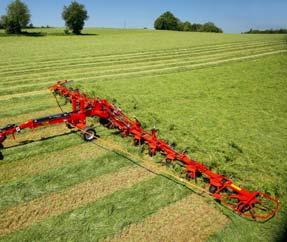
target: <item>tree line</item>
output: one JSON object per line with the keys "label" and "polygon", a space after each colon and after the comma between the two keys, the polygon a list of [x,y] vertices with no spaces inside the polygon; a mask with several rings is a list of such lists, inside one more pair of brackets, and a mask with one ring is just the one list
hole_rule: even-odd
{"label": "tree line", "polygon": [[[0,28],[5,29],[7,34],[21,34],[23,28],[31,28],[34,26],[30,23],[31,17],[30,11],[28,7],[25,3],[20,0],[13,0],[7,7],[5,15],[1,16],[0,21]],[[85,22],[88,18],[88,13],[84,5],[79,3],[73,0],[68,6],[63,6],[62,17],[67,28],[65,31],[67,34],[70,30],[75,34],[80,34],[84,26]]]}
{"label": "tree line", "polygon": [[246,34],[287,34],[287,29],[272,29],[260,30],[252,29],[252,28],[248,31],[243,33]]}
{"label": "tree line", "polygon": [[178,18],[173,15],[169,10],[161,15],[155,20],[154,24],[154,28],[158,30],[168,30],[177,31],[198,32],[208,32],[223,33],[222,29],[218,27],[213,23],[212,22],[208,22],[204,24],[194,23],[193,24],[188,21],[183,22]]}

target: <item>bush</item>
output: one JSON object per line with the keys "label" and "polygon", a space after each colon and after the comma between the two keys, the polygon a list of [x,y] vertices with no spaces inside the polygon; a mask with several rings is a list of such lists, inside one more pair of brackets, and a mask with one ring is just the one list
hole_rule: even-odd
{"label": "bush", "polygon": [[30,12],[26,4],[25,4],[19,0],[15,0],[10,3],[7,8],[6,15],[1,17],[1,21],[3,26],[6,30],[7,33],[15,34],[19,34],[22,32],[22,28],[27,27],[31,17]]}
{"label": "bush", "polygon": [[68,6],[64,6],[63,12],[62,13],[62,17],[64,20],[67,28],[71,30],[75,34],[80,34],[82,29],[83,29],[85,22],[88,18],[88,14],[86,9],[85,9],[84,5],[80,4],[75,1],[74,1]]}

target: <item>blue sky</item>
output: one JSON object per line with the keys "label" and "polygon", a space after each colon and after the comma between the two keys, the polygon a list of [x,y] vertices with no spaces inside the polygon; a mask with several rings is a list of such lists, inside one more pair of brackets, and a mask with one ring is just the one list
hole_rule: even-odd
{"label": "blue sky", "polygon": [[[251,28],[257,29],[274,28],[287,28],[287,0],[77,0],[86,6],[90,17],[86,25],[90,27],[114,27],[121,28],[125,26],[131,28],[153,27],[154,19],[162,13],[168,10],[172,12],[183,21],[188,20],[192,22],[197,22],[202,23],[210,21],[214,22],[226,32],[232,33],[245,31]],[[69,4],[71,0],[22,0],[29,6],[32,16],[32,24],[39,26],[43,25],[60,26],[64,26],[64,22],[61,18],[61,12],[65,4]],[[0,0],[0,15],[4,14],[6,7],[10,0]]]}

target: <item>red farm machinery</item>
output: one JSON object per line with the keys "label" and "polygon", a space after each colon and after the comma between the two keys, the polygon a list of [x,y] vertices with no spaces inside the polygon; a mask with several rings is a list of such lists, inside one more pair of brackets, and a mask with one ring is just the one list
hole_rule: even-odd
{"label": "red farm machinery", "polygon": [[[108,128],[116,129],[125,137],[132,137],[136,145],[146,145],[149,151],[149,155],[153,156],[159,153],[164,157],[164,161],[170,163],[177,162],[182,166],[188,180],[195,180],[200,177],[204,178],[206,185],[206,192],[216,200],[225,206],[231,209],[243,217],[262,222],[267,221],[275,215],[279,208],[279,201],[268,194],[256,191],[250,191],[234,184],[232,180],[211,170],[204,164],[191,159],[185,152],[178,152],[164,140],[159,138],[155,129],[148,131],[144,130],[140,122],[136,119],[131,119],[113,104],[109,103],[106,99],[92,98],[82,93],[77,89],[71,88],[68,81],[59,81],[48,89],[56,96],[64,97],[72,106],[72,112],[64,112],[40,118],[32,119],[20,124],[10,124],[0,129],[0,148],[4,148],[3,143],[9,135],[15,138],[15,134],[20,132],[24,129],[34,129],[46,125],[51,125],[65,123],[68,128],[74,128],[80,131],[82,138],[86,141],[92,141],[96,138],[96,133],[95,129],[87,125],[87,117],[94,117],[99,118],[100,123]],[[0,151],[0,160],[4,159],[3,155]]]}

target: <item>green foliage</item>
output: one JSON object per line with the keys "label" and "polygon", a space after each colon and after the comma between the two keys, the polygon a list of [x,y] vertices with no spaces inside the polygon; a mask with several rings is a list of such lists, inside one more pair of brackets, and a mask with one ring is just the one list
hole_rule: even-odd
{"label": "green foliage", "polygon": [[29,25],[30,19],[31,17],[30,12],[26,4],[19,0],[15,0],[9,4],[7,8],[6,15],[1,17],[1,21],[3,26],[6,30],[7,33],[12,34],[19,34],[22,32],[22,28],[27,27],[28,23]]}
{"label": "green foliage", "polygon": [[88,18],[88,13],[83,4],[80,4],[75,1],[74,1],[68,6],[64,6],[63,12],[62,13],[62,17],[64,20],[67,28],[71,30],[75,34],[80,34],[82,29],[83,29],[85,22]]}
{"label": "green foliage", "polygon": [[183,23],[183,31],[190,32],[188,31],[192,31],[192,24],[189,22],[187,21]]}
{"label": "green foliage", "polygon": [[179,19],[174,16],[171,12],[167,11],[168,12],[163,13],[160,17],[156,19],[154,24],[154,28],[158,30],[173,30],[175,31],[180,30],[180,23]]}
{"label": "green foliage", "polygon": [[213,23],[212,22],[208,22],[206,23],[202,26],[202,27],[200,31],[205,32],[210,32],[220,33],[224,32]]}
{"label": "green foliage", "polygon": [[202,30],[202,24],[199,24],[195,23],[193,24],[192,25],[192,30],[190,31],[195,32],[201,32]]}
{"label": "green foliage", "polygon": [[1,16],[0,19],[0,29],[4,29],[4,26],[5,16]]}
{"label": "green foliage", "polygon": [[210,22],[205,23],[204,25],[200,24],[191,24],[189,21],[183,22],[172,14],[171,12],[167,11],[155,20],[154,24],[154,28],[157,30],[171,30],[175,31],[196,32],[208,32],[223,33],[222,29],[218,28],[214,23]]}
{"label": "green foliage", "polygon": [[273,29],[259,30],[255,30],[251,28],[248,32],[245,32],[245,34],[287,34],[287,29]]}

